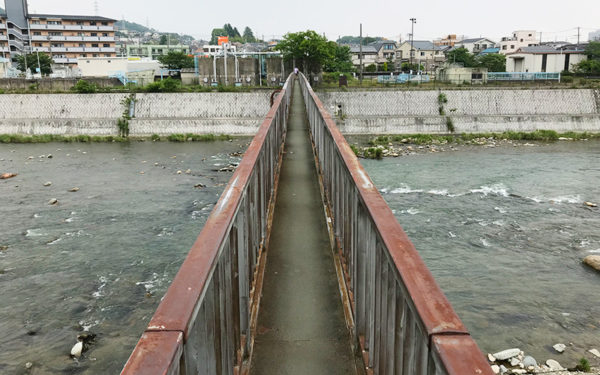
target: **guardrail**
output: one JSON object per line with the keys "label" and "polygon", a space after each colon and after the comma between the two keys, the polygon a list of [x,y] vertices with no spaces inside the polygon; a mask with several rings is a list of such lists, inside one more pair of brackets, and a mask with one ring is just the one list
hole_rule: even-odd
{"label": "guardrail", "polygon": [[528,81],[549,80],[553,80],[560,81],[561,73],[534,72],[487,72],[487,81]]}
{"label": "guardrail", "polygon": [[367,371],[372,374],[437,375],[480,375],[493,374],[490,366],[460,320],[393,214],[307,81],[302,75],[300,82],[307,109],[313,143],[322,185],[322,191],[331,220],[330,231],[340,256],[351,313],[350,325],[353,334],[360,347]]}
{"label": "guardrail", "polygon": [[170,374],[233,374],[246,365],[251,352],[265,259],[263,249],[267,247],[286,131],[288,111],[293,83],[289,77],[283,90],[278,96],[241,162],[168,290],[145,331],[122,371],[123,375]]}

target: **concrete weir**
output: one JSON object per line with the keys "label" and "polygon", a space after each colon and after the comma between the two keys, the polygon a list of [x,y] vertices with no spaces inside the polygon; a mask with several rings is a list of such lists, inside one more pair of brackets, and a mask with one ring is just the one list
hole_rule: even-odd
{"label": "concrete weir", "polygon": [[256,374],[350,374],[355,372],[349,334],[346,327],[326,224],[323,209],[316,170],[309,136],[306,113],[300,87],[296,84],[294,89],[284,155],[280,177],[278,196],[271,236],[270,250],[268,255],[251,373]]}

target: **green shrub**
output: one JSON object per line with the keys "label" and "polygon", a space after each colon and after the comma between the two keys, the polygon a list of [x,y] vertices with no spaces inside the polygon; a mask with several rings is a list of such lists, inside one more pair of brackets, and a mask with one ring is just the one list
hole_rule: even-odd
{"label": "green shrub", "polygon": [[175,92],[179,90],[181,86],[181,82],[170,77],[168,77],[168,78],[162,81],[161,82],[162,86],[161,91],[164,92]]}
{"label": "green shrub", "polygon": [[575,368],[575,370],[583,372],[590,372],[591,370],[590,364],[589,361],[585,358],[581,358],[579,362]]}
{"label": "green shrub", "polygon": [[125,118],[120,118],[117,120],[117,124],[119,132],[119,136],[124,138],[129,136],[129,121]]}
{"label": "green shrub", "polygon": [[446,117],[446,125],[447,129],[450,133],[454,133],[455,131],[455,129],[453,121],[451,117]]}
{"label": "green shrub", "polygon": [[80,79],[72,88],[72,90],[78,93],[93,93],[97,92],[98,89],[96,84],[90,82],[84,81],[86,80]]}
{"label": "green shrub", "polygon": [[154,82],[149,84],[145,86],[143,90],[147,92],[156,93],[161,91],[162,86],[160,81],[158,82]]}
{"label": "green shrub", "polygon": [[156,134],[152,134],[151,136],[151,140],[154,142],[159,141],[161,140],[160,136]]}
{"label": "green shrub", "polygon": [[185,142],[186,140],[186,136],[183,134],[172,134],[167,137],[168,141],[173,142]]}
{"label": "green shrub", "polygon": [[574,79],[572,76],[564,76],[564,74],[561,78],[561,82],[564,83],[573,83]]}
{"label": "green shrub", "polygon": [[446,94],[442,93],[439,93],[438,98],[438,103],[442,105],[447,103],[448,101]]}

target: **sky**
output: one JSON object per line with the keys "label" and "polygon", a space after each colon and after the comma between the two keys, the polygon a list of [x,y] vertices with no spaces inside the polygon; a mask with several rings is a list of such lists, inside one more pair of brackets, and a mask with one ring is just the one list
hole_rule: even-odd
{"label": "sky", "polygon": [[423,0],[419,1],[359,0],[334,1],[330,0],[304,0],[295,2],[268,0],[239,1],[173,0],[165,1],[145,0],[29,0],[30,13],[71,14],[95,15],[95,1],[101,16],[132,21],[149,26],[163,32],[185,33],[201,39],[209,39],[212,29],[230,23],[241,31],[248,25],[259,38],[279,38],[287,32],[314,30],[332,40],[345,35],[358,35],[361,22],[364,36],[380,36],[396,40],[406,40],[411,30],[411,18],[416,18],[414,40],[432,40],[450,34],[468,37],[488,37],[497,42],[502,36],[508,36],[515,30],[535,30],[542,33],[542,41],[566,40],[572,42],[577,41],[577,27],[581,27],[581,40],[587,40],[589,32],[600,29],[600,0],[581,0],[558,4],[552,1],[530,0],[506,0],[502,2],[459,0]]}

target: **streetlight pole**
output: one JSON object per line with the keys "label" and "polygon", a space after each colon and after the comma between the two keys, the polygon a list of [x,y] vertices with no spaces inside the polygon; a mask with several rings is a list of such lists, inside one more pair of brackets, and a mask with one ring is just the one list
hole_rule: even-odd
{"label": "streetlight pole", "polygon": [[413,62],[414,48],[414,25],[416,22],[416,18],[412,18],[410,19],[411,23],[411,44],[410,59],[411,71],[412,69]]}

